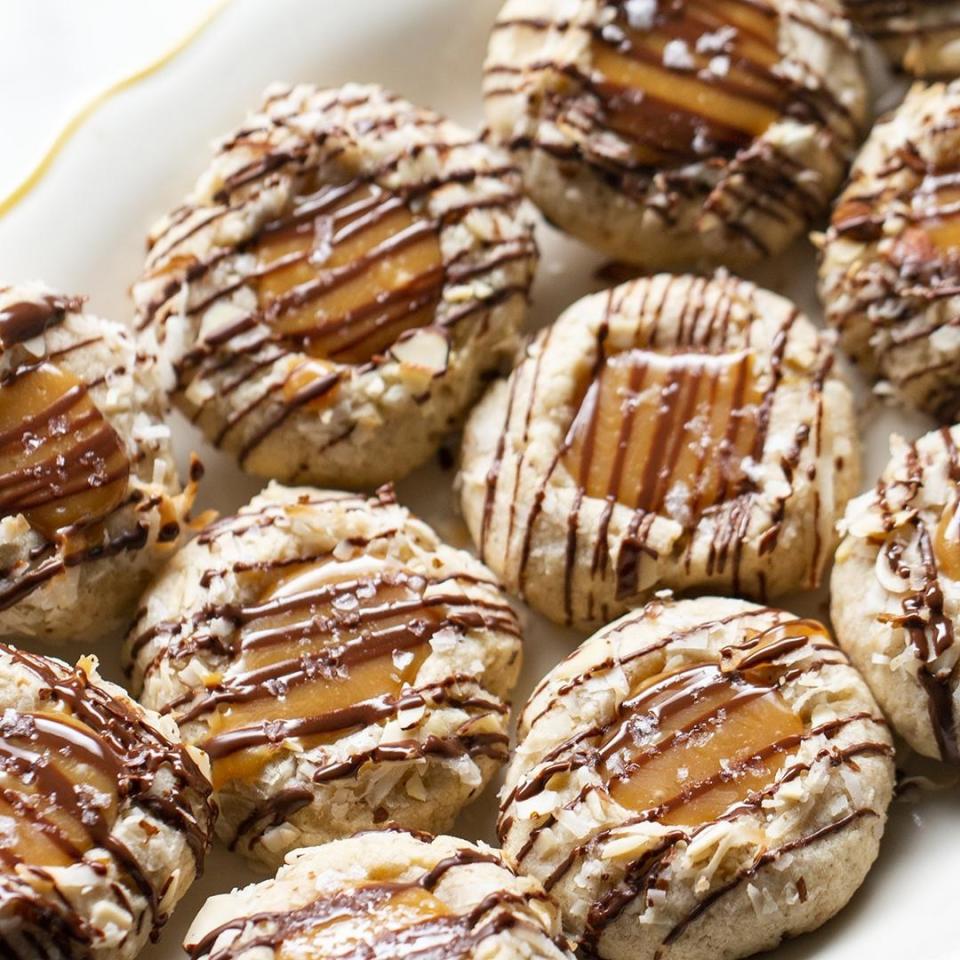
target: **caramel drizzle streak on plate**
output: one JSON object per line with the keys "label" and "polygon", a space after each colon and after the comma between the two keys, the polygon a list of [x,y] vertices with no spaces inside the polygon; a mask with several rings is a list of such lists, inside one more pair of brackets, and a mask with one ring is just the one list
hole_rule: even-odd
{"label": "caramel drizzle streak on plate", "polygon": [[[442,960],[473,957],[486,940],[510,929],[521,928],[528,934],[548,939],[530,906],[531,902],[544,898],[542,894],[494,891],[465,913],[458,914],[434,892],[445,876],[460,867],[480,863],[503,864],[495,855],[463,848],[414,880],[379,878],[335,891],[291,911],[258,914],[233,920],[210,932],[191,951],[192,960],[229,960],[256,948],[271,949],[280,960],[309,955],[337,956],[338,960],[364,960],[373,956],[385,960],[419,956]],[[218,948],[217,941],[234,930],[237,935]]]}
{"label": "caramel drizzle streak on plate", "polygon": [[[200,874],[211,834],[215,811],[206,779],[184,748],[166,741],[142,720],[134,710],[91,682],[81,669],[70,669],[50,660],[0,644],[0,651],[31,672],[50,689],[50,709],[31,712],[7,710],[0,721],[0,812],[15,819],[15,836],[0,852],[0,886],[21,904],[23,923],[40,922],[37,939],[48,938],[66,954],[93,942],[95,932],[67,906],[69,899],[63,895],[61,912],[48,911],[19,877],[24,871],[57,886],[48,870],[82,860],[93,847],[111,852],[119,867],[147,902],[155,931],[167,920],[159,908],[163,890],[156,887],[139,855],[112,833],[120,804],[133,803],[182,833]],[[19,958],[18,940],[0,933],[0,947]],[[112,892],[122,910],[130,908],[124,891],[114,883]]]}
{"label": "caramel drizzle streak on plate", "polygon": [[[754,813],[765,799],[817,763],[853,763],[856,756],[893,754],[887,742],[865,741],[841,748],[825,747],[812,762],[786,762],[802,743],[817,736],[831,738],[851,722],[884,722],[865,713],[843,717],[808,728],[778,692],[784,683],[847,661],[816,621],[784,620],[736,645],[722,648],[720,658],[652,677],[635,687],[610,723],[586,729],[547,753],[503,801],[498,828],[502,842],[514,825],[508,810],[514,803],[531,798],[573,770],[588,767],[598,771],[602,784],[589,784],[562,807],[569,811],[585,801],[588,793],[600,790],[635,814],[574,847],[543,883],[548,890],[561,881],[579,860],[602,847],[614,829],[652,820],[671,827],[661,842],[629,866],[623,879],[590,907],[583,946],[588,956],[593,956],[604,930],[631,901],[644,896],[674,849],[715,822]],[[587,680],[651,654],[710,626],[698,625],[673,633],[625,658],[610,659],[563,683],[540,713],[524,723],[527,730]],[[542,833],[556,823],[556,812],[536,822],[516,857],[522,865]],[[756,611],[734,614],[717,623],[728,624],[756,618]],[[703,899],[690,919],[733,885]],[[685,922],[667,937],[678,937]]]}
{"label": "caramel drizzle streak on plate", "polygon": [[[251,285],[258,295],[259,307],[208,333],[177,364],[181,391],[195,380],[237,371],[222,390],[229,394],[256,376],[264,379],[263,390],[212,439],[219,446],[240,435],[239,455],[243,463],[294,411],[305,405],[324,406],[334,401],[339,383],[378,366],[386,359],[386,351],[405,331],[433,324],[445,337],[453,327],[515,296],[526,296],[532,276],[470,300],[438,321],[437,310],[445,284],[472,281],[535,255],[532,240],[482,242],[477,249],[444,258],[440,246],[441,233],[478,209],[512,214],[521,201],[515,167],[503,165],[457,169],[451,158],[471,143],[447,142],[440,137],[441,118],[425,111],[379,119],[367,134],[405,124],[434,139],[384,161],[380,167],[359,178],[338,183],[325,181],[317,171],[337,159],[342,149],[306,143],[280,151],[266,139],[274,127],[303,139],[279,114],[263,119],[264,126],[240,132],[221,149],[253,148],[263,155],[228,179],[210,208],[185,206],[172,216],[165,232],[153,240],[147,278],[170,276],[160,295],[141,312],[140,326],[156,325],[161,339],[181,291],[188,291],[183,314],[191,321],[242,287]],[[235,248],[216,247],[204,261],[180,248],[202,231],[212,233],[223,218],[243,208],[289,175],[301,186],[290,208]],[[429,147],[446,157],[451,168],[438,178],[390,191],[382,185],[402,162]],[[425,213],[430,198],[452,184],[469,185],[480,180],[490,185],[491,195],[450,206],[436,219]],[[256,257],[256,267],[238,280],[219,282],[216,269],[249,252]],[[272,410],[263,427],[250,436],[245,421],[265,408]],[[324,109],[363,106],[366,97],[345,102],[331,101]],[[192,409],[194,420],[202,420],[209,400],[201,401]],[[329,124],[328,139],[350,137]],[[314,358],[291,364],[292,353]],[[191,288],[205,290],[191,297]]]}
{"label": "caramel drizzle streak on plate", "polygon": [[[574,160],[592,167],[603,181],[634,199],[644,200],[654,173],[664,178],[664,187],[683,195],[704,197],[704,210],[720,218],[728,229],[763,253],[762,232],[748,225],[749,218],[810,222],[819,215],[827,198],[805,181],[803,167],[761,136],[782,115],[817,125],[825,134],[826,148],[843,164],[859,135],[851,114],[807,64],[788,69],[778,55],[779,16],[769,4],[752,0],[726,0],[721,4],[685,0],[660,13],[649,31],[632,29],[618,2],[614,22],[605,26],[532,18],[499,20],[494,30],[514,29],[535,32],[585,32],[592,52],[592,69],[542,59],[523,64],[489,62],[485,68],[485,97],[529,96],[540,118],[567,132],[570,142],[523,133],[510,144],[516,150],[539,150],[563,161]],[[714,183],[697,173],[692,162],[724,157],[748,185],[725,181],[732,205],[713,197]],[[684,43],[694,69],[667,65],[666,44],[672,40]],[[831,40],[822,26],[793,9],[781,15]],[[697,41],[706,36],[708,47],[726,25],[735,31],[719,49],[697,50]],[[676,221],[669,204],[653,203],[644,208],[669,223]],[[609,149],[603,135],[613,133],[630,148]],[[728,60],[728,69],[710,72],[709,63],[717,55]],[[792,79],[798,70],[812,82],[808,87]],[[561,78],[555,83],[542,83],[543,73]]]}
{"label": "caramel drizzle streak on plate", "polygon": [[[949,430],[946,426],[940,430],[943,447],[948,456],[948,476],[952,490],[950,499],[933,531],[918,512],[909,522],[908,530],[916,542],[917,555],[914,559],[906,555],[906,545],[900,537],[889,539],[883,548],[884,558],[893,574],[910,583],[920,579],[917,588],[909,590],[902,602],[902,615],[882,618],[892,626],[904,629],[919,662],[918,680],[927,697],[928,713],[942,760],[960,765],[960,745],[958,741],[953,689],[956,682],[957,668],[935,664],[956,642],[953,618],[944,610],[944,597],[940,582],[941,573],[952,579],[960,578],[960,531],[958,527],[957,506],[960,495],[960,457]],[[892,485],[904,486],[907,491],[907,507],[923,484],[923,468],[915,445],[910,445],[907,458],[907,477],[898,481],[878,481],[876,499],[888,528],[892,529],[894,510],[890,507]]]}

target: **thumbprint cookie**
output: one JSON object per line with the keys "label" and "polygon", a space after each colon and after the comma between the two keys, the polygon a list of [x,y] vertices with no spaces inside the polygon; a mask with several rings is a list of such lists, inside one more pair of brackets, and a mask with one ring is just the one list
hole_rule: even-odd
{"label": "thumbprint cookie", "polygon": [[95,659],[82,657],[76,667],[0,644],[0,832],[0,955],[11,960],[131,960],[160,927],[201,870],[212,835],[216,809],[212,801],[205,756],[181,743],[174,723],[138,706],[121,688],[98,677]]}
{"label": "thumbprint cookie", "polygon": [[954,637],[960,622],[960,494],[960,426],[932,431],[911,444],[896,436],[892,440],[892,457],[875,487],[850,503],[841,526],[844,537],[837,552],[831,586],[832,601],[831,614],[839,642],[865,677],[894,727],[917,752],[960,765],[960,647]]}
{"label": "thumbprint cookie", "polygon": [[487,118],[493,138],[507,145],[522,166],[528,193],[551,221],[610,256],[651,269],[710,264],[740,266],[776,254],[825,211],[840,182],[864,121],[865,87],[851,26],[833,0],[506,0],[493,30],[485,66],[484,92]]}
{"label": "thumbprint cookie", "polygon": [[291,854],[274,878],[209,899],[192,924],[184,946],[192,960],[240,960],[244,958],[375,958],[381,960],[572,960],[561,931],[559,911],[535,879],[514,874],[492,848],[445,836],[434,837],[392,830],[387,836],[383,832],[365,833]]}
{"label": "thumbprint cookie", "polygon": [[545,677],[521,713],[518,744],[503,791],[499,829],[505,857],[515,868],[535,876],[560,903],[568,931],[579,937],[585,955],[617,960],[731,960],[773,947],[782,939],[816,928],[841,909],[861,883],[876,856],[894,783],[891,736],[865,683],[819,623],[739,600],[709,597],[679,602],[654,602],[605,627]]}
{"label": "thumbprint cookie", "polygon": [[447,829],[463,805],[477,795],[507,757],[508,708],[503,699],[515,683],[520,663],[520,626],[493,574],[467,553],[448,547],[382,489],[376,497],[272,486],[236,515],[208,527],[174,559],[147,594],[129,642],[135,685],[144,704],[176,718],[185,739],[208,753],[221,812],[219,828],[223,841],[250,857],[276,866],[288,850],[390,822],[414,829]]}
{"label": "thumbprint cookie", "polygon": [[960,10],[955,0],[843,0],[851,18],[867,32],[900,67],[917,76],[955,76],[960,73]]}
{"label": "thumbprint cookie", "polygon": [[57,643],[81,635],[86,641],[126,627],[146,582],[176,547],[194,497],[199,463],[186,490],[181,489],[172,456],[168,428],[162,424],[167,404],[155,359],[139,348],[121,326],[84,312],[82,298],[62,296],[40,285],[0,287],[0,635],[29,637]]}
{"label": "thumbprint cookie", "polygon": [[483,559],[511,589],[552,619],[587,627],[605,623],[662,589],[705,589],[760,597],[815,586],[835,542],[834,524],[858,482],[858,447],[851,394],[832,369],[832,346],[790,302],[744,281],[720,274],[711,279],[663,275],[631,282],[578,301],[530,344],[510,379],[496,383],[471,415],[464,437],[460,482],[463,513]]}
{"label": "thumbprint cookie", "polygon": [[259,476],[355,489],[396,479],[424,461],[467,410],[488,374],[512,358],[536,259],[531,216],[521,193],[521,177],[506,154],[435,113],[414,106],[378,87],[354,85],[326,90],[302,85],[270,87],[255,113],[225,141],[185,202],[151,230],[145,273],[133,290],[141,329],[174,368],[173,400],[214,444],[235,456],[246,470]]}
{"label": "thumbprint cookie", "polygon": [[839,199],[822,244],[819,283],[827,321],[839,331],[842,346],[870,374],[883,380],[902,400],[950,423],[960,411],[960,330],[955,323],[960,304],[960,132],[960,81],[948,85],[914,86],[900,107],[875,126],[852,170],[851,178]]}

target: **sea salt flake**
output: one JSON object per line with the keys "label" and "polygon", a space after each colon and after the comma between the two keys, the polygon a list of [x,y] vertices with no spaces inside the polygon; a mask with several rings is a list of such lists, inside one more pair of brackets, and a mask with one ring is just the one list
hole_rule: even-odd
{"label": "sea salt flake", "polygon": [[692,70],[695,66],[695,62],[686,41],[675,39],[668,42],[664,47],[662,59],[663,65],[671,69],[684,70]]}
{"label": "sea salt flake", "polygon": [[653,26],[657,11],[657,0],[628,0],[623,7],[630,27],[636,30],[649,30]]}

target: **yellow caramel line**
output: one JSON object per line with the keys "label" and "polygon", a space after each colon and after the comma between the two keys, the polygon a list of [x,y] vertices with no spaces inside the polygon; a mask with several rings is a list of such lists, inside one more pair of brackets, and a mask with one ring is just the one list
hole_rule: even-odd
{"label": "yellow caramel line", "polygon": [[171,48],[154,60],[138,70],[114,83],[96,95],[77,112],[66,124],[55,138],[34,168],[13,191],[0,201],[0,217],[5,216],[23,200],[39,184],[63,149],[85,122],[108,100],[151,76],[163,68],[189,47],[225,9],[232,0],[217,0],[203,18]]}

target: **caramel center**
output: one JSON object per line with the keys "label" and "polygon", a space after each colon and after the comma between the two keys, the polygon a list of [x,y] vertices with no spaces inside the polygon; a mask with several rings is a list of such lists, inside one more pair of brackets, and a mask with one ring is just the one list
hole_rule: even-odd
{"label": "caramel center", "polygon": [[108,835],[116,816],[118,764],[104,749],[102,741],[91,728],[64,713],[17,713],[9,710],[3,715],[0,745],[0,829],[3,835],[0,852],[3,869],[10,872],[20,863],[36,866],[61,866],[71,864]]}
{"label": "caramel center", "polygon": [[34,529],[49,539],[59,531],[78,523],[91,524],[104,518],[120,505],[126,493],[130,464],[122,441],[90,398],[85,386],[78,378],[52,364],[45,362],[20,369],[11,379],[0,385],[0,517],[23,514]]}
{"label": "caramel center", "polygon": [[786,100],[787,83],[771,71],[780,60],[778,49],[779,21],[775,10],[753,0],[684,0],[661,7],[647,30],[631,26],[623,12],[592,41],[594,84],[603,99],[610,127],[635,144],[636,160],[649,163],[682,162],[698,155],[716,152],[732,153],[765,132],[778,119]]}
{"label": "caramel center", "polygon": [[960,516],[957,509],[959,501],[955,500],[945,508],[936,527],[933,546],[935,558],[938,570],[951,579],[960,581]]}
{"label": "caramel center", "polygon": [[713,821],[738,802],[771,784],[785,761],[786,753],[799,742],[805,727],[774,686],[759,679],[748,679],[749,671],[727,673],[717,663],[707,663],[648,678],[634,690],[624,704],[621,722],[603,744],[603,773],[609,782],[612,798],[629,809],[648,813],[662,824],[695,826]]}
{"label": "caramel center", "polygon": [[362,363],[389,347],[403,331],[432,323],[444,281],[444,270],[437,223],[413,212],[409,205],[400,197],[371,182],[356,181],[345,185],[320,185],[316,191],[297,197],[290,214],[263,228],[254,249],[258,262],[258,290],[261,308],[279,333],[295,338],[312,357],[342,363]]}
{"label": "caramel center", "polygon": [[[425,889],[411,886],[394,888],[371,886],[359,887],[336,898],[343,901],[343,909],[324,911],[309,924],[286,936],[279,947],[278,960],[327,960],[332,957],[355,956],[355,951],[365,956],[404,956],[403,947],[424,947],[430,938],[429,922],[451,915],[447,905]],[[383,950],[371,951],[371,944],[379,944]],[[443,929],[441,938],[446,941],[450,935]],[[392,944],[397,950],[387,950]]]}
{"label": "caramel center", "polygon": [[607,358],[593,381],[588,385],[567,437],[562,461],[586,494],[592,497],[610,498],[642,511],[662,512],[665,507],[677,519],[692,520],[703,510],[738,493],[744,482],[742,461],[753,453],[759,428],[758,406],[763,396],[753,372],[752,353],[663,355],[636,348]]}
{"label": "caramel center", "polygon": [[277,748],[276,744],[292,735],[307,749],[370,719],[362,704],[384,697],[396,697],[414,678],[430,651],[429,640],[435,626],[443,621],[444,609],[424,602],[425,580],[402,573],[346,579],[330,572],[337,565],[305,564],[277,577],[255,605],[242,611],[238,660],[223,684],[230,696],[212,713],[207,748],[212,757],[215,787],[231,779],[254,779]]}

